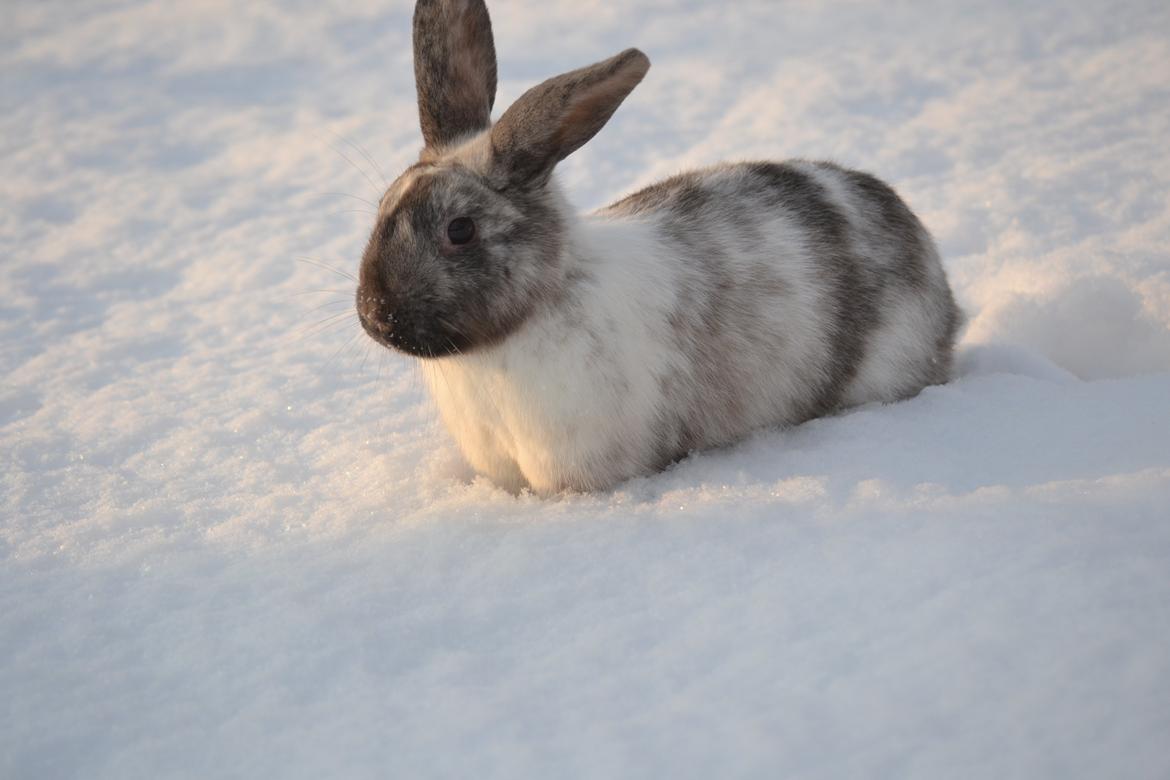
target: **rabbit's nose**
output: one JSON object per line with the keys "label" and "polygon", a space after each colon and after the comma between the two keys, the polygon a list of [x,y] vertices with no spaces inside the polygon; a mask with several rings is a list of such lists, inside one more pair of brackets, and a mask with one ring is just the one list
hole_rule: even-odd
{"label": "rabbit's nose", "polygon": [[385,299],[379,296],[366,293],[359,290],[356,299],[356,308],[359,320],[362,326],[371,336],[388,335],[393,329],[396,319],[393,312],[388,310]]}
{"label": "rabbit's nose", "polygon": [[389,339],[394,330],[396,318],[391,314],[381,316],[363,311],[359,308],[358,315],[360,323],[365,331],[376,340],[384,342]]}

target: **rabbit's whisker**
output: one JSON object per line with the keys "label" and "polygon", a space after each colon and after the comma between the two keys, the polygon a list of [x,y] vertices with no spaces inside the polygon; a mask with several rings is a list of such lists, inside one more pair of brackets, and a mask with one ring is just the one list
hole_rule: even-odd
{"label": "rabbit's whisker", "polygon": [[377,216],[376,212],[365,209],[350,209],[334,212],[327,212],[321,216],[328,218],[345,216],[355,214],[361,214],[371,216]]}
{"label": "rabbit's whisker", "polygon": [[313,290],[307,290],[291,294],[282,300],[291,300],[292,298],[315,294],[337,294],[352,295],[353,291],[349,290],[323,289],[317,289]]}
{"label": "rabbit's whisker", "polygon": [[359,367],[359,377],[363,374],[365,365],[370,353],[370,349],[372,348],[373,344],[367,344],[366,349]]}
{"label": "rabbit's whisker", "polygon": [[306,339],[312,336],[320,335],[338,325],[346,322],[346,318],[352,317],[356,321],[357,315],[353,312],[345,311],[330,316],[309,325],[294,334],[302,339]]}
{"label": "rabbit's whisker", "polygon": [[374,180],[370,177],[368,173],[354,162],[351,158],[329,141],[319,136],[319,140],[340,156],[348,163],[368,182],[375,192],[380,194],[382,191]]}
{"label": "rabbit's whisker", "polygon": [[341,361],[337,359],[342,357],[343,353],[348,353],[354,346],[361,335],[360,331],[353,334],[347,339],[333,352],[331,356],[324,365],[324,370],[327,372],[336,360],[339,366]]}
{"label": "rabbit's whisker", "polygon": [[362,202],[373,207],[377,207],[379,205],[374,201],[354,194],[332,191],[331,191],[321,193],[322,195],[348,198]]}
{"label": "rabbit's whisker", "polygon": [[325,129],[331,134],[357,151],[369,164],[382,180],[385,187],[389,188],[389,183],[383,173],[381,168],[367,151],[365,148],[352,141],[348,138],[328,128]]}
{"label": "rabbit's whisker", "polygon": [[302,256],[298,256],[294,260],[318,267],[322,269],[330,271],[354,282],[358,284],[359,280],[351,273],[335,267],[310,257]]}
{"label": "rabbit's whisker", "polygon": [[306,313],[310,313],[329,308],[333,308],[341,306],[345,306],[347,307],[353,305],[353,301],[346,299],[334,300],[310,308],[306,310]]}

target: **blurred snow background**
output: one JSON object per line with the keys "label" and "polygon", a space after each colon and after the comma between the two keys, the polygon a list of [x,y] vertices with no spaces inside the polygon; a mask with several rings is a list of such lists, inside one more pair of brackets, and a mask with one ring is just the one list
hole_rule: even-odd
{"label": "blurred snow background", "polygon": [[893,407],[870,407],[698,456],[609,493],[545,501],[508,495],[472,477],[438,425],[410,362],[372,349],[349,317],[350,282],[297,256],[353,271],[368,231],[367,203],[418,151],[409,44],[409,2],[6,1],[0,43],[0,770],[3,778],[512,776],[1170,777],[1170,81],[1170,6],[1163,2],[912,2],[499,0],[492,5],[502,72],[498,111],[535,81],[639,44],[655,66],[606,131],[561,169],[575,201],[590,208],[681,167],[729,157],[828,157],[892,181],[936,234],[970,322],[955,383]]}

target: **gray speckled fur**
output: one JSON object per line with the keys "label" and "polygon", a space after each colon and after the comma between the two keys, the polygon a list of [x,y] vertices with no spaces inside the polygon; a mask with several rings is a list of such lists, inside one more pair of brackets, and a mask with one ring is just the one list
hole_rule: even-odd
{"label": "gray speckled fur", "polygon": [[[745,341],[752,341],[764,360],[772,350],[766,341],[782,342],[785,334],[766,331],[764,312],[771,307],[782,307],[793,292],[786,279],[785,248],[768,244],[767,226],[780,211],[798,228],[818,265],[826,317],[825,359],[807,372],[807,404],[775,419],[791,425],[845,407],[849,388],[866,353],[867,340],[880,325],[884,309],[899,307],[901,294],[930,301],[937,334],[934,359],[907,374],[897,397],[913,396],[924,386],[948,380],[954,338],[963,319],[946,284],[931,237],[893,189],[871,175],[824,162],[795,161],[786,163],[749,162],[687,172],[648,186],[601,210],[604,215],[655,221],[661,241],[671,244],[681,266],[679,304],[670,317],[679,347],[694,354],[685,380],[677,372],[661,379],[670,402],[660,426],[660,459],[667,463],[694,447],[725,439],[727,431],[740,429],[743,383],[737,375]],[[724,269],[729,252],[760,256],[748,277],[729,278]],[[815,176],[818,172],[839,182],[852,207],[842,204]],[[729,234],[742,237],[740,245],[721,243],[714,237]]]}

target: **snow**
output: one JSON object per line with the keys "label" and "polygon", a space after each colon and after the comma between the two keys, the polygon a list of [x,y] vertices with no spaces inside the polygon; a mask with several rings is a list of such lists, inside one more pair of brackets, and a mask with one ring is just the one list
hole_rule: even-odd
{"label": "snow", "polygon": [[6,778],[311,777],[1170,777],[1170,156],[1170,5],[1151,2],[771,2],[494,2],[502,108],[534,81],[639,44],[655,66],[609,127],[562,168],[575,202],[590,208],[681,167],[732,157],[830,157],[891,180],[936,234],[969,322],[954,383],[895,406],[872,406],[703,454],[608,493],[545,499],[507,494],[469,473],[438,423],[411,362],[372,348],[350,317],[351,282],[298,256],[353,272],[369,226],[367,208],[381,184],[357,143],[393,178],[417,153],[407,2],[20,2],[6,6],[0,51],[0,775]]}

